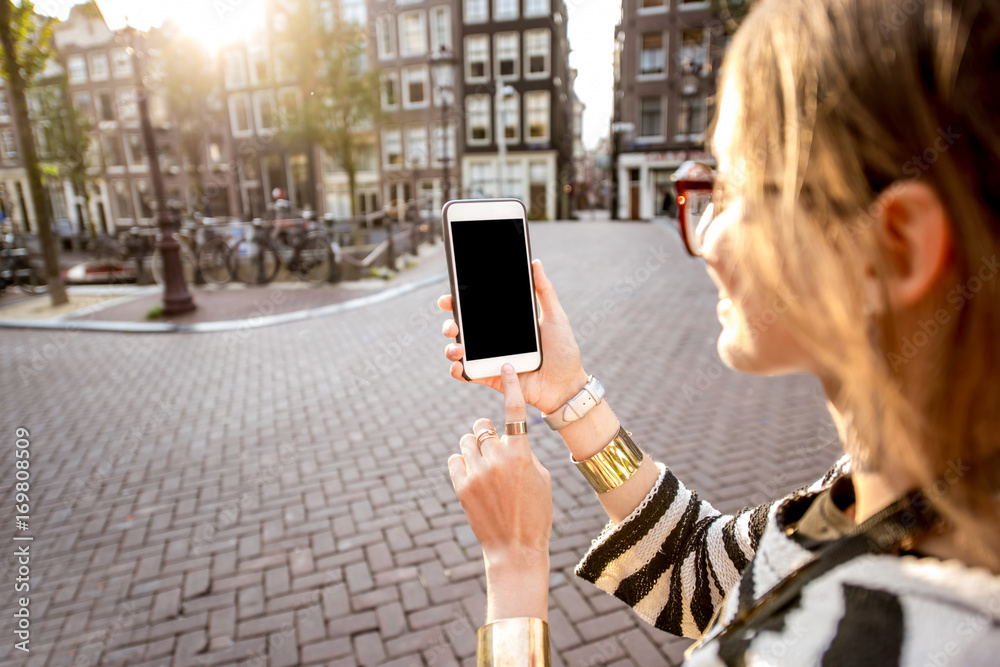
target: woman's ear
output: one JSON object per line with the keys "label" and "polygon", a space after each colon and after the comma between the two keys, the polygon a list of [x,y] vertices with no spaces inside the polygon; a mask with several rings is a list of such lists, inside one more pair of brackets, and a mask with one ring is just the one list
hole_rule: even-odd
{"label": "woman's ear", "polygon": [[953,238],[950,220],[935,190],[925,183],[917,181],[901,181],[895,183],[878,198],[873,206],[874,239],[885,269],[886,291],[890,303],[875,306],[888,306],[895,310],[908,308],[919,302],[936,287],[950,264]]}

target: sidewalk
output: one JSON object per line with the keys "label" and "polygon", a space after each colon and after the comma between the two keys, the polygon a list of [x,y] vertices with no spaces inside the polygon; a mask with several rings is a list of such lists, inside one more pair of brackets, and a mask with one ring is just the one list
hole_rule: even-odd
{"label": "sidewalk", "polygon": [[75,328],[99,331],[171,332],[182,331],[214,331],[263,326],[326,314],[340,304],[342,308],[391,297],[447,278],[444,245],[440,241],[432,245],[420,245],[417,257],[404,252],[398,259],[399,273],[391,279],[371,278],[314,287],[304,283],[275,283],[259,286],[249,286],[237,283],[218,288],[188,286],[197,307],[195,311],[171,317],[147,318],[147,313],[162,303],[162,289],[157,286],[124,286],[104,285],[69,287],[70,303],[56,308],[50,307],[47,294],[0,307],[0,327],[31,328]]}

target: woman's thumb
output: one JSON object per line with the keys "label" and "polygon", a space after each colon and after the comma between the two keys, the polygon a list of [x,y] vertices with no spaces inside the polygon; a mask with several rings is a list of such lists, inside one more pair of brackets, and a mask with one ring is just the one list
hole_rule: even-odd
{"label": "woman's thumb", "polygon": [[567,317],[560,304],[553,285],[546,274],[542,265],[541,260],[535,259],[532,263],[534,267],[535,289],[538,294],[542,309],[544,313],[547,317],[553,317],[565,320]]}

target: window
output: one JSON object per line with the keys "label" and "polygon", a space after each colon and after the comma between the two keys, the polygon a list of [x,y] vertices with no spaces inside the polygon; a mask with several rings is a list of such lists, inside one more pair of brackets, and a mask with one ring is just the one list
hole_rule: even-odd
{"label": "window", "polygon": [[110,91],[106,90],[96,91],[96,112],[98,121],[115,121],[114,107]]}
{"label": "window", "polygon": [[546,78],[549,73],[550,51],[550,31],[546,29],[537,29],[535,30],[528,30],[524,32],[526,66],[525,77],[529,79]]}
{"label": "window", "polygon": [[112,75],[117,79],[124,79],[131,78],[133,74],[132,57],[122,48],[116,48],[111,50]]}
{"label": "window", "polygon": [[454,132],[455,128],[453,124],[449,123],[444,126],[446,131],[442,133],[442,125],[439,121],[432,125],[433,159],[436,165],[442,165],[446,158],[450,163],[454,163],[455,155],[456,145]]}
{"label": "window", "polygon": [[528,131],[526,143],[540,143],[549,140],[549,115],[550,100],[548,91],[533,91],[525,93],[526,124]]}
{"label": "window", "polygon": [[105,165],[108,167],[119,167],[124,166],[124,162],[120,138],[116,135],[104,135],[101,141],[101,146],[104,156]]}
{"label": "window", "polygon": [[12,160],[17,158],[17,144],[13,130],[9,128],[5,128],[2,132],[2,146],[0,146],[0,150],[2,150],[3,158],[6,160]]}
{"label": "window", "polygon": [[225,84],[228,89],[244,88],[247,83],[244,55],[242,51],[230,51],[225,54]]}
{"label": "window", "polygon": [[414,168],[426,168],[428,165],[428,146],[427,127],[421,124],[408,126],[406,132],[406,164]]}
{"label": "window", "polygon": [[[9,109],[7,101],[7,96],[5,90],[0,90],[0,121],[9,121]],[[87,97],[87,103],[89,108],[89,94],[84,93]],[[74,105],[76,106],[76,96],[74,96]],[[79,106],[76,111],[80,112]]]}
{"label": "window", "polygon": [[249,94],[244,93],[230,96],[229,103],[232,132],[234,136],[246,136],[252,133],[250,122],[250,99]]}
{"label": "window", "polygon": [[212,130],[209,135],[208,140],[208,158],[211,164],[220,164],[226,162],[225,153],[225,139],[221,131],[216,130]]}
{"label": "window", "polygon": [[641,5],[640,9],[654,9],[661,10],[665,9],[665,0],[641,0]]}
{"label": "window", "polygon": [[390,15],[379,15],[376,21],[376,41],[378,57],[381,59],[390,59],[395,57],[395,24]]}
{"label": "window", "polygon": [[491,124],[490,113],[490,95],[470,95],[466,97],[467,140],[469,144],[478,145],[488,144],[490,140],[490,128]]}
{"label": "window", "polygon": [[142,135],[138,134],[129,134],[125,136],[126,142],[126,156],[129,167],[145,167],[147,164],[147,156],[143,140]]}
{"label": "window", "polygon": [[277,83],[290,83],[295,81],[295,69],[296,65],[293,47],[291,44],[286,43],[273,46],[275,77]]}
{"label": "window", "polygon": [[336,21],[336,17],[334,8],[334,4],[332,0],[320,0],[318,11],[320,26],[327,32],[332,32],[335,26]]}
{"label": "window", "polygon": [[133,182],[135,193],[136,208],[139,218],[148,219],[153,218],[152,203],[152,198],[148,181],[144,179],[137,179]]}
{"label": "window", "polygon": [[428,70],[426,65],[406,67],[402,71],[403,99],[403,104],[404,108],[415,108],[426,107],[428,104],[428,97],[427,93],[429,84],[428,77]]}
{"label": "window", "polygon": [[393,110],[398,108],[399,100],[398,90],[399,84],[397,72],[389,72],[383,74],[381,78],[381,105],[383,110]]}
{"label": "window", "polygon": [[486,35],[476,35],[466,37],[465,43],[466,81],[486,81],[488,78],[490,54],[489,53],[489,37]]}
{"label": "window", "polygon": [[642,97],[640,100],[640,111],[639,136],[644,137],[655,137],[662,136],[663,132],[662,127],[662,99],[658,96],[653,97]]}
{"label": "window", "polygon": [[118,112],[118,117],[122,122],[138,121],[138,105],[137,92],[134,87],[117,88],[116,93]]}
{"label": "window", "polygon": [[501,107],[501,119],[504,129],[504,135],[507,144],[514,144],[519,141],[520,125],[520,100],[518,94],[503,97],[503,101]]}
{"label": "window", "polygon": [[526,0],[525,9],[525,17],[530,17],[545,16],[549,14],[550,10],[550,4],[549,0]]}
{"label": "window", "polygon": [[250,78],[250,82],[255,85],[267,82],[270,77],[269,64],[264,50],[260,48],[251,48],[248,52],[248,61]]}
{"label": "window", "polygon": [[133,219],[132,197],[127,180],[114,180],[111,189],[113,208],[115,217],[119,219]]}
{"label": "window", "polygon": [[427,50],[426,29],[425,25],[426,21],[425,13],[421,11],[411,11],[399,15],[400,57],[410,57],[425,54]]}
{"label": "window", "polygon": [[664,58],[663,33],[646,33],[642,35],[641,42],[640,66],[639,75],[664,74]]}
{"label": "window", "polygon": [[344,22],[349,23],[354,23],[358,25],[365,25],[367,21],[366,7],[365,0],[341,0],[341,17]]}
{"label": "window", "polygon": [[482,23],[488,21],[488,0],[464,0],[464,23]]}
{"label": "window", "polygon": [[519,8],[519,0],[494,0],[494,15],[493,17],[495,21],[514,19],[518,18]]}
{"label": "window", "polygon": [[695,138],[699,135],[704,133],[706,127],[707,105],[705,95],[699,96],[684,96],[679,99],[679,104],[677,122],[677,133],[680,137],[685,135],[690,138]]}
{"label": "window", "polygon": [[74,55],[67,58],[68,80],[72,84],[85,83],[87,80],[86,59],[81,55]]}
{"label": "window", "polygon": [[681,71],[686,74],[701,74],[706,68],[708,61],[708,45],[706,39],[706,31],[702,28],[682,30],[682,43],[679,56]]}
{"label": "window", "polygon": [[378,167],[375,146],[373,142],[358,144],[355,149],[355,164],[358,171],[376,171]]}
{"label": "window", "polygon": [[253,94],[254,115],[257,129],[260,134],[266,134],[276,129],[275,104],[273,92],[269,91],[258,91]]}
{"label": "window", "polygon": [[401,130],[397,127],[383,129],[382,134],[383,164],[383,168],[399,168],[403,164]]}
{"label": "window", "polygon": [[442,47],[449,50],[452,48],[452,42],[450,10],[449,6],[436,7],[431,10],[430,19],[431,50],[432,54],[439,52]]}
{"label": "window", "polygon": [[495,77],[505,80],[514,80],[518,78],[519,66],[519,33],[515,32],[499,33],[495,35],[495,58],[496,68]]}
{"label": "window", "polygon": [[91,80],[96,81],[102,81],[109,79],[109,67],[107,55],[103,52],[94,52],[89,55],[89,64]]}

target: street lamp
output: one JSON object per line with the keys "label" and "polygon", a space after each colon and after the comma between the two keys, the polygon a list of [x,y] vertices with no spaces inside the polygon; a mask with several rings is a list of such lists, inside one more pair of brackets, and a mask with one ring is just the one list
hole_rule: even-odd
{"label": "street lamp", "polygon": [[147,156],[150,179],[153,185],[157,206],[157,218],[160,231],[158,247],[163,263],[165,281],[162,311],[164,315],[176,315],[194,310],[196,306],[185,282],[179,251],[179,245],[174,233],[174,225],[168,211],[164,187],[157,152],[155,137],[149,115],[148,102],[148,93],[144,84],[142,72],[144,61],[148,55],[139,52],[140,29],[149,29],[149,25],[137,26],[130,21],[126,11],[127,3],[122,0],[99,0],[98,5],[107,27],[118,34],[124,41],[132,57],[138,95],[138,109]]}
{"label": "street lamp", "polygon": [[439,51],[432,55],[432,74],[435,86],[439,92],[441,102],[442,116],[441,123],[442,143],[442,205],[449,199],[450,193],[449,164],[448,127],[447,122],[450,98],[455,92],[455,75],[456,57],[442,44]]}

